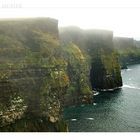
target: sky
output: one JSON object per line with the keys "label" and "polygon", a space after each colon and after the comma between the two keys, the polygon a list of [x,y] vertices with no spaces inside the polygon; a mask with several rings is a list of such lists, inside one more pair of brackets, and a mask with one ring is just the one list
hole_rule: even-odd
{"label": "sky", "polygon": [[68,26],[77,26],[83,29],[101,29],[112,30],[114,34],[114,36],[131,37],[132,37],[139,40],[140,38],[140,1],[138,0],[0,0],[0,18],[15,18],[36,17],[50,17],[58,19],[59,23],[59,27]]}

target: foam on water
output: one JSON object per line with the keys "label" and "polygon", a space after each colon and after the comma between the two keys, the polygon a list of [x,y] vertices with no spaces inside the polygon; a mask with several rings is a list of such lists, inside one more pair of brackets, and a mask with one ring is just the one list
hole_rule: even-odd
{"label": "foam on water", "polygon": [[123,85],[124,88],[129,88],[136,89],[140,89],[139,87],[128,85]]}
{"label": "foam on water", "polygon": [[133,69],[126,69],[126,71],[131,71]]}
{"label": "foam on water", "polygon": [[94,118],[85,118],[88,120],[94,120]]}
{"label": "foam on water", "polygon": [[71,121],[77,121],[77,119],[71,119]]}
{"label": "foam on water", "polygon": [[97,103],[93,103],[94,106],[98,104]]}
{"label": "foam on water", "polygon": [[95,92],[94,95],[94,96],[99,95],[99,92]]}

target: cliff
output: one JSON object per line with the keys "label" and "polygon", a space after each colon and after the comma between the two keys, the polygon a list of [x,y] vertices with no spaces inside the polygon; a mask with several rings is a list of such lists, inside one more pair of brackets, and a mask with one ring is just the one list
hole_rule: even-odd
{"label": "cliff", "polygon": [[113,35],[112,31],[98,30],[82,30],[79,28],[61,29],[60,35],[58,31],[58,21],[50,18],[33,18],[31,19],[15,19],[1,20],[0,23],[0,131],[54,131],[68,131],[68,127],[61,114],[64,106],[81,104],[82,103],[92,103],[93,94],[93,90],[106,90],[115,89],[123,85],[120,72],[120,66],[118,62],[118,56],[113,47]]}
{"label": "cliff", "polygon": [[114,37],[114,40],[113,41],[115,49],[117,50],[119,54],[119,58],[121,65],[122,68],[127,68],[127,65],[133,64],[140,63],[140,50],[138,46],[139,46],[137,40],[136,42],[133,38],[119,37]]}
{"label": "cliff", "polygon": [[48,18],[33,18],[31,19],[15,19],[1,20],[0,23],[0,92],[0,131],[58,131],[68,131],[67,125],[63,119],[61,112],[63,111],[63,107],[69,105],[73,105],[83,103],[92,103],[92,92],[89,79],[89,66],[87,62],[87,58],[77,45],[68,42],[67,47],[60,44],[58,29],[58,21],[54,19]]}
{"label": "cliff", "polygon": [[113,33],[112,31],[100,30],[82,30],[78,28],[74,27],[67,28],[61,29],[60,30],[60,34],[61,42],[65,44],[69,42],[72,42],[79,46],[79,47],[81,50],[85,55],[86,56],[89,67],[88,66],[89,70],[90,80],[92,87],[92,89],[99,90],[106,90],[115,89],[122,86],[122,80],[120,70],[120,66],[118,60],[118,54],[115,52],[113,42]]}
{"label": "cliff", "polygon": [[134,44],[135,44],[137,48],[140,48],[140,41],[138,40],[134,40]]}
{"label": "cliff", "polygon": [[92,94],[93,96],[91,89],[91,85],[89,79],[89,65],[88,65],[86,56],[82,52],[78,46],[72,43],[68,43],[67,45],[62,46],[63,52],[63,56],[65,59],[67,63],[67,72],[69,77],[70,83],[70,84],[65,95],[64,94],[64,99],[65,105],[74,105],[84,103],[91,103],[92,101]]}
{"label": "cliff", "polygon": [[0,131],[68,131],[67,126],[63,120],[61,115],[62,107],[62,103],[61,101],[64,95],[69,84],[69,78],[66,71],[67,67],[67,63],[61,56],[61,48],[59,51],[58,26],[58,21],[54,19],[46,18],[36,18],[34,19],[26,19],[16,20],[10,19],[6,21],[0,21],[0,73],[0,101]]}

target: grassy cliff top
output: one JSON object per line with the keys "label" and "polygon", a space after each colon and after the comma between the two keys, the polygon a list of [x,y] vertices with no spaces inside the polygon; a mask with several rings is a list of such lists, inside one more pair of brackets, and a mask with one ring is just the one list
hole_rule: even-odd
{"label": "grassy cliff top", "polygon": [[0,34],[4,34],[12,36],[10,35],[14,34],[18,34],[20,35],[25,33],[26,32],[33,30],[40,30],[40,31],[49,33],[58,38],[58,20],[50,18],[13,18],[9,19],[0,19]]}
{"label": "grassy cliff top", "polygon": [[57,23],[58,21],[58,20],[53,18],[47,17],[36,17],[32,18],[28,17],[30,18],[0,18],[0,23],[3,22],[11,21],[14,22],[22,22],[20,21],[24,22],[23,21],[27,22],[32,21],[30,22],[35,21],[49,21]]}

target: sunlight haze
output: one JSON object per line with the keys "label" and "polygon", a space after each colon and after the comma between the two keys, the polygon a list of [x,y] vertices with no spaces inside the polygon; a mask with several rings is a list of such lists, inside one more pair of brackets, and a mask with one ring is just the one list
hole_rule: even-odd
{"label": "sunlight haze", "polygon": [[13,18],[34,17],[48,17],[55,18],[59,20],[59,27],[68,26],[77,26],[83,29],[102,29],[111,30],[114,32],[114,36],[134,37],[136,39],[140,39],[140,29],[139,31],[140,22],[139,17],[140,9],[139,5],[138,0],[104,0],[66,0],[40,0],[36,1],[30,0],[1,0],[0,3],[0,18]]}

